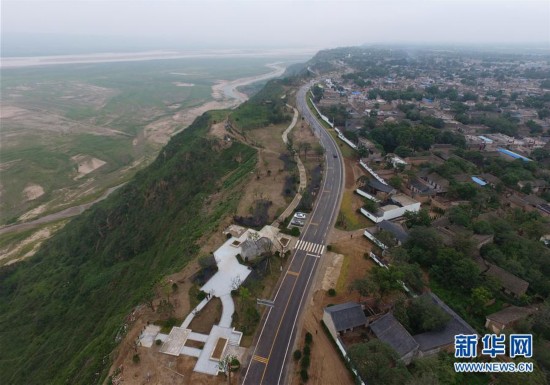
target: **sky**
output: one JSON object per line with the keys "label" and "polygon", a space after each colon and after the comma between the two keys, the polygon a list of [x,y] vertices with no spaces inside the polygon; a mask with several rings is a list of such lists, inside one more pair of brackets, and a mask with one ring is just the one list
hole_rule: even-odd
{"label": "sky", "polygon": [[41,0],[3,0],[1,8],[2,56],[11,56],[10,52],[37,52],[62,46],[66,49],[86,49],[99,52],[110,48],[147,49],[225,48],[327,48],[365,44],[535,44],[550,48],[550,0],[475,0],[365,0],[361,1],[307,0],[238,1],[234,0],[108,0],[77,0],[63,1]]}

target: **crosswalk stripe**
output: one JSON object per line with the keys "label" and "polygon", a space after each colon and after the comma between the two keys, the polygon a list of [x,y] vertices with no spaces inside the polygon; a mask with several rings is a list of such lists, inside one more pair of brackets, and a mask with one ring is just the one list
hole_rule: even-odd
{"label": "crosswalk stripe", "polygon": [[303,240],[299,240],[296,244],[295,249],[302,250],[306,251],[307,253],[321,255],[324,253],[325,249],[325,245],[307,241]]}
{"label": "crosswalk stripe", "polygon": [[260,356],[254,355],[253,358],[255,360],[266,364],[268,363],[268,359]]}

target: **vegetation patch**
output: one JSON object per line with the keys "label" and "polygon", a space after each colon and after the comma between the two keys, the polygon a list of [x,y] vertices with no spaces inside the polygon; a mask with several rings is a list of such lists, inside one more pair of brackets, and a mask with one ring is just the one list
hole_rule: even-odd
{"label": "vegetation patch", "polygon": [[[238,141],[222,149],[206,136],[211,120],[206,113],[189,128],[173,138],[148,168],[136,174],[133,180],[71,222],[52,238],[28,261],[3,268],[0,272],[0,328],[4,331],[0,336],[0,373],[9,384],[50,383],[91,384],[101,382],[110,366],[109,355],[119,340],[125,316],[139,303],[154,294],[152,289],[162,276],[178,270],[198,254],[199,246],[196,242],[202,235],[215,229],[222,218],[235,209],[239,195],[230,193],[204,216],[203,204],[208,196],[218,191],[224,178],[232,173],[248,176],[255,163],[256,151]],[[233,185],[238,184],[240,178],[235,178]]]}

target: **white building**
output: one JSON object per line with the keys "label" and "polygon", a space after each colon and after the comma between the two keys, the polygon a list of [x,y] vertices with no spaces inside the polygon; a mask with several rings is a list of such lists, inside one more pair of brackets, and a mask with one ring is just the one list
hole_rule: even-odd
{"label": "white building", "polygon": [[404,194],[395,194],[388,199],[392,202],[382,206],[375,213],[371,213],[365,209],[361,207],[361,213],[374,222],[377,223],[387,220],[391,220],[403,216],[407,212],[416,212],[420,211],[421,203]]}

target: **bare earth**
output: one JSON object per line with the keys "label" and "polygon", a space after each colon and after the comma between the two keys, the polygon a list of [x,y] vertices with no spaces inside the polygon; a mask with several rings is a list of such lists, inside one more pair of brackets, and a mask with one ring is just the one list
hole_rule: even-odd
{"label": "bare earth", "polygon": [[56,223],[40,229],[33,233],[27,238],[15,244],[10,244],[0,249],[0,265],[8,265],[29,257],[35,254],[38,250],[41,244],[47,239],[56,231],[63,227],[65,223]]}
{"label": "bare earth", "polygon": [[[249,84],[281,75],[285,68],[276,64],[267,65],[274,70],[269,73],[252,77],[238,79],[230,82],[221,80],[212,87],[212,96],[214,100],[205,103],[196,107],[191,108],[176,113],[170,117],[161,119],[147,125],[144,130],[144,135],[147,140],[153,143],[161,144],[165,144],[169,141],[170,137],[178,133],[190,125],[197,117],[210,110],[233,108],[240,104],[248,99],[246,95],[237,91],[237,88]],[[178,83],[182,85],[187,83]]]}
{"label": "bare earth", "polygon": [[25,200],[30,201],[38,198],[44,194],[44,190],[43,187],[37,184],[29,184],[24,188],[23,192],[23,196]]}
{"label": "bare earth", "polygon": [[106,164],[106,162],[102,160],[86,155],[79,154],[70,158],[76,163],[78,175],[74,178],[78,179],[90,173]]}

